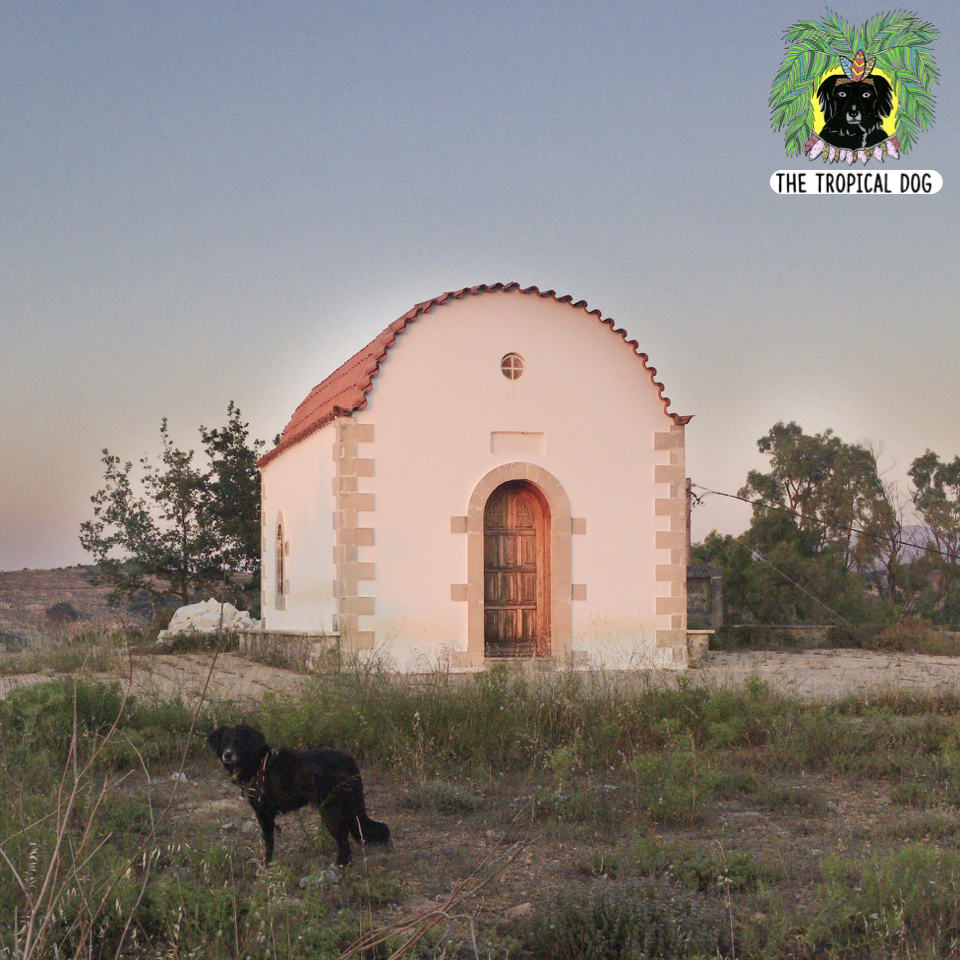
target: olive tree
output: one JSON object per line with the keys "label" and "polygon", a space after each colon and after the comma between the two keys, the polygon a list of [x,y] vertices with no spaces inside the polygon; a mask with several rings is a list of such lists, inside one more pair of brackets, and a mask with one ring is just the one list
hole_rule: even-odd
{"label": "olive tree", "polygon": [[104,449],[102,459],[105,469],[103,487],[92,496],[94,518],[81,524],[80,541],[96,562],[95,582],[111,587],[110,603],[117,604],[142,592],[155,599],[174,597],[185,605],[201,592],[219,590],[222,596],[231,591],[231,581],[239,573],[251,574],[258,581],[259,568],[260,482],[255,460],[263,442],[249,439],[248,425],[242,421],[240,410],[231,401],[226,426],[215,429],[199,428],[206,463],[196,463],[194,450],[182,450],[172,442],[166,417],[159,427],[162,447],[158,462],[142,457],[138,478],[133,465]]}

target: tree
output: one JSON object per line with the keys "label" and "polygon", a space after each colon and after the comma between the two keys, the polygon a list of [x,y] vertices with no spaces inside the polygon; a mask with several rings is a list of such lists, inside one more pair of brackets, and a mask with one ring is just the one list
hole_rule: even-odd
{"label": "tree", "polygon": [[867,569],[880,554],[884,543],[892,534],[896,515],[877,469],[876,455],[868,446],[846,444],[830,430],[812,436],[806,435],[798,424],[778,422],[757,444],[760,451],[770,457],[770,472],[750,471],[739,496],[754,500],[754,519],[779,511],[787,513],[816,555],[829,551],[839,555],[843,569]]}
{"label": "tree", "polygon": [[221,550],[224,561],[231,570],[255,573],[259,579],[261,556],[261,509],[260,476],[256,463],[264,444],[261,440],[249,440],[249,424],[243,422],[240,411],[231,400],[228,406],[228,422],[223,428],[210,430],[201,425],[200,432],[205,451],[211,462],[207,478],[211,501],[211,518],[222,539]]}
{"label": "tree", "polygon": [[924,455],[915,459],[908,472],[914,485],[912,500],[919,514],[929,531],[934,545],[950,565],[960,565],[960,456],[954,458],[953,463],[941,462],[938,455],[928,449]]}
{"label": "tree", "polygon": [[772,514],[754,519],[750,529],[739,537],[723,536],[714,531],[692,549],[693,563],[720,565],[723,575],[725,619],[730,624],[797,624],[830,621],[853,623],[861,622],[872,614],[863,580],[855,571],[843,569],[839,554],[834,552],[816,555],[788,514]]}
{"label": "tree", "polygon": [[878,581],[878,588],[882,595],[894,602],[904,613],[909,606],[909,591],[905,589],[909,584],[909,577],[904,577],[906,562],[906,548],[911,545],[908,540],[908,508],[904,494],[893,481],[884,481],[883,486],[889,506],[889,521],[886,531],[888,535],[877,539],[879,564],[883,567],[883,576]]}
{"label": "tree", "polygon": [[[914,563],[929,573],[934,584],[936,596],[932,603],[933,608],[941,608],[946,605],[952,608],[960,606],[960,596],[949,596],[957,593],[960,580],[960,455],[951,462],[942,462],[937,454],[928,449],[922,456],[915,459],[908,472],[913,482],[912,501],[929,534],[928,553]],[[954,620],[960,610],[951,610]]]}
{"label": "tree", "polygon": [[199,428],[209,466],[205,470],[194,464],[194,450],[182,451],[171,442],[166,417],[161,422],[162,451],[158,465],[142,457],[141,494],[134,491],[132,462],[124,463],[105,448],[102,459],[105,466],[104,487],[91,497],[95,517],[81,524],[80,542],[93,556],[97,566],[94,582],[111,587],[110,603],[117,604],[143,591],[155,600],[173,596],[186,605],[198,592],[219,589],[222,596],[231,591],[231,576],[242,571],[258,574],[260,491],[255,462],[261,441],[248,442],[248,425],[242,422],[239,410],[230,402],[227,425],[221,429]]}
{"label": "tree", "polygon": [[865,446],[847,444],[829,430],[821,434],[806,435],[798,424],[778,422],[758,443],[759,450],[770,458],[769,471],[751,470],[739,495],[754,502],[750,529],[739,538],[722,537],[714,532],[692,551],[696,562],[718,564],[724,572],[724,601],[731,618],[742,623],[781,624],[820,622],[830,618],[851,624],[890,614],[890,603],[879,604],[869,595],[863,573],[871,570],[893,530],[896,513],[878,473],[875,453]]}

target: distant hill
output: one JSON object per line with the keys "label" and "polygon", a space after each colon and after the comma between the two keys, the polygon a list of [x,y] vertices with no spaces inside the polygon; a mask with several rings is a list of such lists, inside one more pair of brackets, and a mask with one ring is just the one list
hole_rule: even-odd
{"label": "distant hill", "polygon": [[106,600],[108,588],[94,586],[90,581],[92,566],[77,566],[50,570],[0,571],[0,650],[16,650],[45,639],[60,637],[67,628],[65,624],[56,622],[46,612],[58,604],[68,604],[78,615],[78,624],[118,625],[125,619],[132,619],[124,611],[110,607]]}

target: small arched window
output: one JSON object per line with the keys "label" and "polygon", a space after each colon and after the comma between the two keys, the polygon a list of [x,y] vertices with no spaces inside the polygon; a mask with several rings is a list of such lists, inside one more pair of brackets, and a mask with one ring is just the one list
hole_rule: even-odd
{"label": "small arched window", "polygon": [[277,522],[275,549],[275,609],[285,609],[286,582],[285,557],[283,523],[282,519]]}

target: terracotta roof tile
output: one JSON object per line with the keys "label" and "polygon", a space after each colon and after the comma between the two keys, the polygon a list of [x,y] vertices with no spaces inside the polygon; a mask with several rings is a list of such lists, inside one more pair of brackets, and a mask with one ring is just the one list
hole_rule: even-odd
{"label": "terracotta roof tile", "polygon": [[648,365],[648,356],[640,351],[636,341],[627,339],[626,330],[615,327],[613,319],[603,317],[599,309],[589,310],[587,302],[582,300],[574,302],[572,296],[558,296],[554,290],[540,291],[535,285],[523,288],[516,282],[479,285],[445,293],[416,305],[393,323],[313,389],[295,411],[282,433],[279,444],[257,462],[263,466],[337,417],[349,415],[365,406],[372,383],[387,352],[407,326],[432,309],[453,301],[490,292],[519,292],[569,304],[602,322],[632,347],[657,390],[666,414],[678,424],[686,424],[692,417],[669,412],[670,399],[663,395],[663,385],[656,380],[656,369]]}

